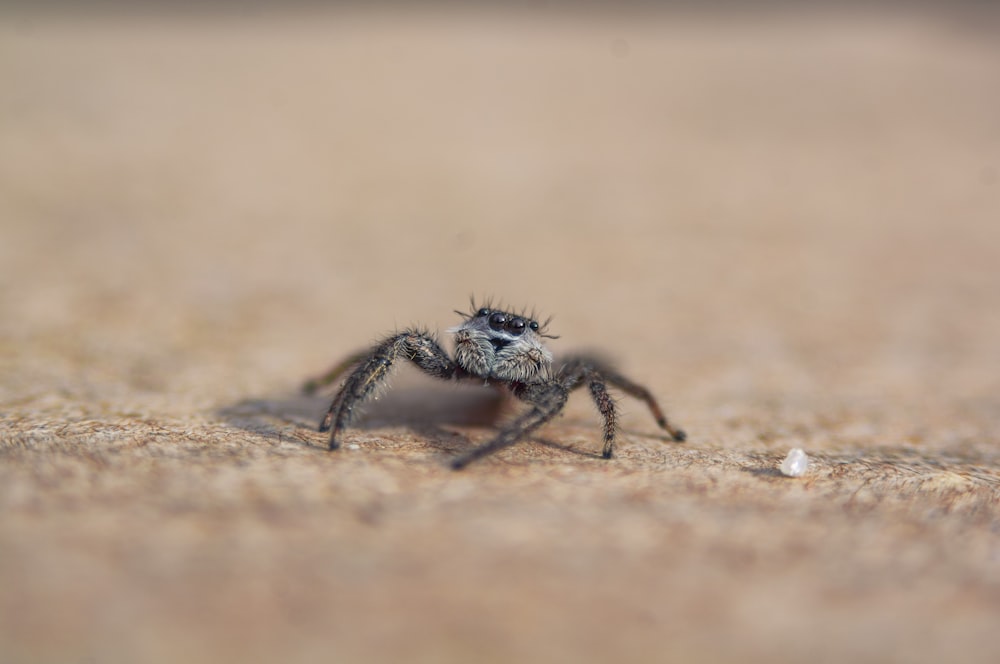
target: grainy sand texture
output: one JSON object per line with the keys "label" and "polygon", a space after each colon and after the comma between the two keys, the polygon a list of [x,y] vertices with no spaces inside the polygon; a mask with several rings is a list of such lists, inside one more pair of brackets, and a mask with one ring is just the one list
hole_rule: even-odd
{"label": "grainy sand texture", "polygon": [[[400,8],[267,10],[88,14],[4,9],[0,24],[0,662],[280,662],[997,662],[1000,658],[1000,25],[981,10],[694,13],[636,8],[625,10]],[[515,409],[476,385],[442,385],[405,366],[333,454],[315,429],[332,395],[302,396],[301,382],[388,332],[418,323],[447,336],[472,293],[552,315],[553,352],[600,349],[658,395],[690,438],[683,445],[666,440],[642,404],[619,394],[622,432],[617,459],[601,460],[600,420],[583,389],[563,415],[525,442],[455,473],[447,461],[490,438]],[[778,468],[791,448],[803,448],[812,462],[804,477],[784,477]]]}

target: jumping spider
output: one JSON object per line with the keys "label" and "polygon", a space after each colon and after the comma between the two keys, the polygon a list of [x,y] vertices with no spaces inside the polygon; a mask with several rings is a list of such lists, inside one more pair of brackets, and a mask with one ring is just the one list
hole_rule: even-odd
{"label": "jumping spider", "polygon": [[450,330],[456,343],[453,360],[427,331],[412,328],[390,336],[369,349],[350,356],[322,376],[307,383],[304,389],[308,394],[334,382],[349,369],[353,368],[336,395],[319,427],[320,432],[330,431],[330,451],[339,448],[341,433],[350,424],[357,408],[377,390],[398,357],[411,361],[425,373],[440,379],[475,379],[508,391],[532,407],[504,427],[493,440],[458,457],[451,462],[452,469],[461,469],[473,461],[516,443],[561,412],[572,390],[586,385],[603,419],[603,458],[611,458],[614,452],[617,421],[615,404],[606,387],[611,385],[646,403],[659,426],[679,442],[686,439],[684,431],[671,425],[649,390],[627,378],[598,358],[587,355],[570,356],[554,371],[552,353],[543,345],[543,338],[557,338],[545,333],[545,325],[526,315],[473,305],[471,313],[456,311],[465,321]]}

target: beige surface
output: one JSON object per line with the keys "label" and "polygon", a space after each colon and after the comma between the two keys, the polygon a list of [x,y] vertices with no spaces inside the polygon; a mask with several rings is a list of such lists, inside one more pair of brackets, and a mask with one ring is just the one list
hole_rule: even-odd
{"label": "beige surface", "polygon": [[[327,16],[100,20],[8,15],[0,22],[0,659],[6,662],[413,661],[995,661],[1000,648],[1000,123],[1000,43],[993,25],[957,17],[821,16],[754,21],[673,16],[340,15]],[[477,389],[439,388],[411,372],[403,376],[335,455],[313,429],[327,402],[295,395],[300,381],[386,331],[417,322],[445,331],[471,292],[553,313],[554,351],[603,347],[660,396],[691,436],[687,445],[665,444],[641,405],[622,399],[625,431],[618,460],[599,460],[599,422],[583,394],[539,437],[457,474],[445,469],[449,457],[493,435],[484,420],[494,406]],[[775,469],[791,447],[804,447],[815,464],[801,481],[779,477]]]}

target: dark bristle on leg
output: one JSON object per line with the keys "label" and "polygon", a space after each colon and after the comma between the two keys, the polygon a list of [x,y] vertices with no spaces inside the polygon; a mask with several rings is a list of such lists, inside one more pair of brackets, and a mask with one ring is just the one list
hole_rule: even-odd
{"label": "dark bristle on leg", "polygon": [[336,382],[341,378],[343,374],[366,358],[370,351],[360,351],[350,355],[343,360],[332,367],[321,375],[308,380],[303,385],[301,389],[304,394],[309,395],[313,395],[321,389],[330,385]]}
{"label": "dark bristle on leg", "polygon": [[676,441],[681,442],[687,437],[683,431],[670,425],[652,394],[644,387],[629,380],[600,361],[581,356],[566,362],[555,378],[514,391],[517,397],[536,406],[530,412],[518,419],[492,441],[453,460],[450,465],[455,470],[461,470],[474,461],[514,444],[559,413],[564,406],[570,392],[587,384],[594,402],[603,419],[604,436],[603,459],[610,459],[614,457],[617,428],[617,412],[614,401],[607,389],[608,384],[618,387],[628,394],[646,402],[659,425],[669,432]]}
{"label": "dark bristle on leg", "polygon": [[515,392],[518,397],[534,406],[531,410],[517,418],[500,432],[493,440],[452,460],[450,465],[453,470],[461,470],[474,461],[515,444],[532,432],[550,420],[562,410],[568,398],[568,391],[556,381],[542,383],[526,386]]}
{"label": "dark bristle on leg", "polygon": [[[385,380],[394,361],[401,355],[426,373],[440,379],[450,379],[455,375],[456,365],[434,339],[427,333],[411,330],[389,338],[377,345],[367,353],[359,353],[352,357],[358,366],[350,373],[334,399],[319,426],[319,432],[331,431],[329,450],[336,450],[340,446],[338,438],[341,431],[349,424],[355,413],[356,408],[365,402]],[[323,377],[331,376],[345,362]]]}
{"label": "dark bristle on leg", "polygon": [[605,422],[605,442],[603,457],[607,459],[614,457],[615,432],[616,428],[615,418],[616,414],[613,402],[607,394],[606,385],[610,385],[645,403],[659,426],[668,432],[675,442],[684,442],[687,437],[684,431],[673,426],[668,420],[654,396],[647,388],[627,378],[601,358],[585,355],[570,357],[564,364],[560,372],[564,385],[571,390],[582,385],[585,381],[589,381],[593,398]]}

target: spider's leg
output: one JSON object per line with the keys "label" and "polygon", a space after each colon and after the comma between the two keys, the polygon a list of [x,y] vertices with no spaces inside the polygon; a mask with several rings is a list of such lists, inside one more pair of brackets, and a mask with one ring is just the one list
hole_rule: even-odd
{"label": "spider's leg", "polygon": [[348,356],[325,372],[321,375],[310,379],[305,382],[302,387],[302,392],[308,395],[314,394],[321,389],[338,381],[344,373],[355,366],[368,357],[372,350],[362,350],[354,353]]}
{"label": "spider's leg", "polygon": [[386,339],[355,361],[358,365],[350,374],[334,399],[319,428],[321,432],[330,431],[330,450],[337,449],[339,445],[339,434],[350,422],[355,412],[355,408],[368,399],[385,379],[391,366],[399,356],[411,361],[425,373],[441,379],[450,379],[455,375],[456,365],[434,339],[428,333],[410,330]]}
{"label": "spider's leg", "polygon": [[602,417],[604,424],[603,450],[602,455],[606,460],[613,456],[617,426],[617,413],[613,399],[608,392],[604,376],[599,372],[593,369],[591,365],[582,361],[572,360],[561,368],[559,379],[568,391],[581,387],[586,381],[592,397]]}
{"label": "spider's leg", "polygon": [[518,417],[501,431],[493,440],[458,457],[451,462],[452,468],[457,470],[463,468],[474,461],[517,443],[521,439],[551,419],[561,411],[568,399],[568,392],[558,381],[550,381],[543,383],[528,385],[517,395],[519,398],[532,404],[532,409]]}
{"label": "spider's leg", "polygon": [[627,378],[602,359],[582,355],[569,358],[564,366],[564,371],[568,371],[575,366],[586,366],[603,377],[606,382],[633,397],[645,402],[651,413],[659,426],[668,432],[675,441],[682,442],[686,440],[686,435],[685,431],[673,425],[668,419],[653,394],[645,387]]}

